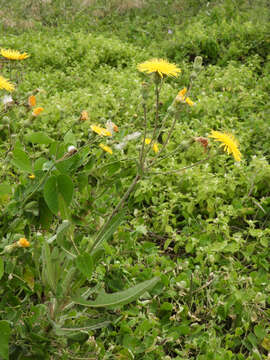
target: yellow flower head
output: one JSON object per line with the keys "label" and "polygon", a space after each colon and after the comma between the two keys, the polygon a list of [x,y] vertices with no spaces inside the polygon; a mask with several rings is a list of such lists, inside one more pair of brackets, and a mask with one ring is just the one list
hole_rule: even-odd
{"label": "yellow flower head", "polygon": [[91,127],[92,131],[93,131],[99,135],[102,136],[112,136],[111,132],[106,129],[96,125],[91,125]]}
{"label": "yellow flower head", "polygon": [[211,135],[209,135],[210,138],[214,138],[215,140],[216,141],[221,142],[221,148],[222,146],[224,147],[224,151],[231,155],[231,152],[233,156],[236,161],[240,161],[241,159],[241,153],[238,148],[239,145],[237,141],[232,134],[228,133],[224,133],[217,131],[213,131],[212,129]]}
{"label": "yellow flower head", "polygon": [[1,55],[6,58],[12,60],[23,60],[29,57],[30,56],[26,53],[20,53],[19,51],[15,50],[7,49],[9,50],[1,49]]}
{"label": "yellow flower head", "polygon": [[33,174],[32,174],[27,177],[30,179],[35,179],[35,175]]}
{"label": "yellow flower head", "polygon": [[34,109],[32,113],[33,116],[38,116],[43,110],[44,112],[44,108],[40,107],[38,107]]}
{"label": "yellow flower head", "polygon": [[30,244],[27,240],[26,238],[20,238],[17,243],[18,246],[21,247],[29,247],[30,245]]}
{"label": "yellow flower head", "polygon": [[111,148],[110,147],[105,145],[101,143],[100,145],[99,143],[99,147],[105,151],[111,154],[111,156],[113,152]]}
{"label": "yellow flower head", "polygon": [[28,104],[31,108],[32,107],[36,106],[36,97],[33,95],[32,95],[28,97]]}
{"label": "yellow flower head", "polygon": [[145,144],[149,145],[151,143],[151,139],[150,138],[146,138],[145,140]]}
{"label": "yellow flower head", "polygon": [[153,151],[156,153],[158,153],[159,149],[158,148],[158,144],[156,143],[154,143],[152,149],[153,147]]}
{"label": "yellow flower head", "polygon": [[177,74],[181,72],[181,70],[174,64],[170,63],[163,59],[151,59],[151,60],[138,64],[137,68],[140,72],[144,72],[148,74],[155,73],[157,73],[162,79],[164,75],[176,77],[179,75]]}
{"label": "yellow flower head", "polygon": [[182,88],[184,89],[180,90],[176,97],[176,102],[182,102],[186,103],[190,106],[193,106],[194,104],[194,103],[190,98],[186,97],[185,96],[187,92],[187,88]]}
{"label": "yellow flower head", "polygon": [[9,82],[10,81],[4,78],[5,77],[0,76],[0,89],[5,89],[7,91],[11,92],[15,89],[14,85]]}
{"label": "yellow flower head", "polygon": [[89,120],[89,116],[87,111],[85,110],[84,109],[81,113],[80,118],[80,120],[84,121]]}

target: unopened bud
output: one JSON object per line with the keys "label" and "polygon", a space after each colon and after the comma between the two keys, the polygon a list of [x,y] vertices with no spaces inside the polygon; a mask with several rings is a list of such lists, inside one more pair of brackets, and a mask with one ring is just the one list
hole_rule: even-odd
{"label": "unopened bud", "polygon": [[201,56],[197,56],[196,58],[195,56],[193,67],[194,71],[198,73],[199,72],[201,71],[202,67],[202,62],[203,60]]}

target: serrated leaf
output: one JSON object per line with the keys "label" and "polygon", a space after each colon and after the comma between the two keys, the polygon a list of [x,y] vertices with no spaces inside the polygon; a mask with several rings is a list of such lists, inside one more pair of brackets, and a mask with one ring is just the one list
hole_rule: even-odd
{"label": "serrated leaf", "polygon": [[40,132],[35,132],[30,134],[29,134],[25,136],[26,141],[36,144],[43,144],[47,145],[52,143],[54,142],[46,133]]}
{"label": "serrated leaf", "polygon": [[57,179],[58,190],[61,194],[67,205],[69,205],[71,201],[73,196],[74,186],[72,181],[70,177],[66,175],[62,174],[58,176]]}
{"label": "serrated leaf", "polygon": [[49,208],[53,214],[57,215],[59,209],[58,198],[58,197],[57,176],[51,176],[47,181],[44,186],[44,188],[43,192],[45,201]]}
{"label": "serrated leaf", "polygon": [[80,272],[88,278],[90,278],[92,274],[93,270],[93,261],[91,255],[87,254],[89,253],[85,253],[77,256],[75,263],[76,263],[76,267],[80,270]]}
{"label": "serrated leaf", "polygon": [[2,358],[4,360],[8,360],[9,358],[9,340],[11,331],[10,326],[8,322],[3,320],[0,320],[0,335],[1,333],[0,340],[0,358]]}
{"label": "serrated leaf", "polygon": [[4,263],[2,258],[0,258],[0,279],[1,279],[4,273]]}
{"label": "serrated leaf", "polygon": [[17,147],[17,148],[14,149],[13,153],[13,157],[12,164],[19,168],[20,170],[28,172],[32,172],[32,166],[31,161],[26,153],[21,149]]}
{"label": "serrated leaf", "polygon": [[106,292],[99,293],[97,299],[94,301],[88,301],[82,298],[73,299],[73,302],[82,305],[89,307],[113,307],[126,304],[132,302],[140,296],[146,291],[152,288],[160,279],[159,277],[154,277],[153,279],[145,281],[134,286],[126,290],[110,294],[104,293]]}

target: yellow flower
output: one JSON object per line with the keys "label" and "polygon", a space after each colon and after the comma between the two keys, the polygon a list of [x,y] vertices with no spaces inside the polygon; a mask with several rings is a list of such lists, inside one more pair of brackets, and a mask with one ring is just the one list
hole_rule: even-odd
{"label": "yellow flower", "polygon": [[99,135],[102,136],[112,136],[111,132],[106,129],[96,125],[91,125],[91,127],[92,131],[93,131]]}
{"label": "yellow flower", "polygon": [[156,143],[154,143],[152,148],[155,153],[158,153],[159,149],[158,151],[158,144]]}
{"label": "yellow flower", "polygon": [[17,243],[18,246],[21,247],[29,247],[30,245],[30,244],[27,240],[26,238],[20,238]]}
{"label": "yellow flower", "polygon": [[28,176],[30,180],[31,179],[35,179],[35,175],[33,174],[32,174]]}
{"label": "yellow flower", "polygon": [[153,73],[157,73],[162,79],[164,75],[177,77],[178,75],[181,71],[175,64],[170,63],[163,59],[151,59],[151,60],[138,64],[137,68],[140,72],[144,72],[148,74]]}
{"label": "yellow flower", "polygon": [[112,149],[108,146],[105,145],[101,143],[100,145],[99,143],[99,147],[105,151],[111,154],[113,153]]}
{"label": "yellow flower", "polygon": [[145,140],[145,144],[149,145],[151,143],[151,139],[147,138]]}
{"label": "yellow flower", "polygon": [[84,121],[89,120],[89,116],[87,111],[85,110],[84,109],[81,113],[80,118],[80,120]]}
{"label": "yellow flower", "polygon": [[32,107],[36,106],[36,97],[33,95],[32,95],[28,97],[28,104],[31,108]]}
{"label": "yellow flower", "polygon": [[32,113],[33,116],[38,116],[43,110],[44,112],[44,108],[40,107],[38,107],[34,109]]}
{"label": "yellow flower", "polygon": [[7,49],[9,50],[1,49],[1,55],[6,58],[12,60],[23,60],[29,57],[30,56],[26,53],[20,53],[19,51],[15,50]]}
{"label": "yellow flower", "polygon": [[237,141],[232,134],[228,133],[224,133],[217,131],[213,131],[212,129],[211,135],[209,135],[210,138],[214,138],[216,142],[217,141],[218,141],[222,143],[220,146],[224,146],[224,151],[225,151],[229,154],[231,154],[231,152],[233,156],[236,161],[240,161],[241,159],[241,153],[238,148],[239,145]]}
{"label": "yellow flower", "polygon": [[11,92],[15,89],[14,85],[9,82],[10,81],[4,78],[5,77],[0,76],[0,89],[4,89],[10,92]]}
{"label": "yellow flower", "polygon": [[188,104],[189,106],[193,106],[194,104],[194,103],[190,98],[186,97],[185,97],[187,90],[186,88],[182,88],[184,89],[180,90],[176,97],[176,102],[184,102]]}

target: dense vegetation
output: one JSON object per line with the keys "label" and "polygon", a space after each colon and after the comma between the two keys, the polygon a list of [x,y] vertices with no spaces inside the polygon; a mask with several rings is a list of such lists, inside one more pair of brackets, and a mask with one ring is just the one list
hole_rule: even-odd
{"label": "dense vegetation", "polygon": [[[0,359],[150,359],[246,360],[269,359],[270,349],[270,146],[269,96],[270,50],[270,8],[268,2],[260,0],[178,1],[74,1],[13,0],[1,3],[1,47],[29,53],[29,58],[15,63],[1,59],[0,74],[16,85],[11,101],[7,101],[7,92],[1,89],[0,153],[0,334]],[[187,86],[195,106],[182,106],[171,138],[160,160],[149,172],[139,174],[140,178],[131,190],[123,210],[112,212],[138,173],[138,159],[142,146],[142,138],[134,138],[121,150],[114,148],[127,136],[144,130],[144,105],[149,117],[148,135],[156,117],[155,92],[149,77],[137,70],[137,65],[152,58],[164,58],[183,70],[178,78],[168,77],[161,87],[158,103],[158,118],[165,119],[179,90]],[[242,158],[239,162],[218,148],[218,144],[208,137],[212,130],[232,133],[238,139]],[[92,131],[93,124],[104,127],[109,120],[119,128],[112,139],[100,137]],[[169,117],[156,140],[159,150],[166,141],[171,122]],[[34,94],[37,106],[45,110],[35,115],[28,98]],[[202,68],[194,74],[194,59],[203,58]],[[112,154],[100,148],[100,142],[110,146]],[[149,148],[148,165],[155,156],[155,151]],[[197,139],[201,137],[209,142],[207,150]],[[26,239],[30,246],[17,245],[20,239]],[[114,304],[105,308],[105,299]],[[113,293],[120,294],[118,299],[109,296]],[[109,225],[104,226],[112,213]],[[73,153],[70,146],[79,150]]]}

